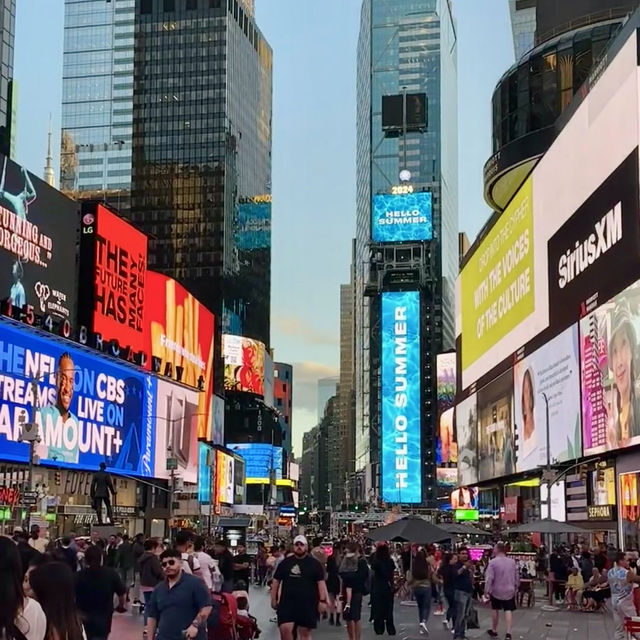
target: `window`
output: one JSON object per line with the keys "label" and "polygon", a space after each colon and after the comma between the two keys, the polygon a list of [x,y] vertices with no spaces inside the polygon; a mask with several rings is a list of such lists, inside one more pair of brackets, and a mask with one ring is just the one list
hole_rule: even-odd
{"label": "window", "polygon": [[140,9],[140,13],[143,14],[151,14],[152,12],[152,0],[141,0]]}

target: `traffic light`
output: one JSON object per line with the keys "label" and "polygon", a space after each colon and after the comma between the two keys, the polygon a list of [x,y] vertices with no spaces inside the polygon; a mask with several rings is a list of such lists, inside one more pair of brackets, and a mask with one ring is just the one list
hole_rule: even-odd
{"label": "traffic light", "polygon": [[56,486],[60,486],[61,484],[61,472],[59,471],[55,471],[54,474],[54,481]]}

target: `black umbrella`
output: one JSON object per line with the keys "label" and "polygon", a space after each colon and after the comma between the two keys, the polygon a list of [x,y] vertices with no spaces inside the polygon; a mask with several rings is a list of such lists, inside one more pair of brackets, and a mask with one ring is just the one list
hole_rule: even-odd
{"label": "black umbrella", "polygon": [[567,523],[548,518],[534,521],[508,528],[509,533],[535,533],[548,534],[571,533],[590,533],[589,530]]}
{"label": "black umbrella", "polygon": [[451,534],[439,527],[430,523],[423,519],[417,516],[407,516],[390,524],[373,530],[368,533],[368,537],[374,541],[410,542],[410,543],[427,544],[446,541],[451,539]]}

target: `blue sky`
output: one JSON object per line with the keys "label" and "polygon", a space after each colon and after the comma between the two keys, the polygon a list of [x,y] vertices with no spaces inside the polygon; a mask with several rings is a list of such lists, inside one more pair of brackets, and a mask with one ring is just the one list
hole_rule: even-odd
{"label": "blue sky", "polygon": [[[316,423],[316,378],[336,374],[339,360],[339,284],[348,280],[351,244],[355,229],[355,99],[356,53],[361,0],[330,0],[320,3],[309,0],[256,0],[258,23],[274,50],[272,340],[276,359],[294,363],[294,447],[299,454],[302,434]],[[452,0],[458,25],[459,135],[459,177],[460,227],[473,239],[489,213],[482,197],[482,168],[490,153],[490,99],[495,83],[514,60],[507,0]],[[17,0],[15,75],[19,84],[17,160],[41,176],[46,153],[49,114],[53,117],[55,166],[58,171],[63,33],[63,0]]]}

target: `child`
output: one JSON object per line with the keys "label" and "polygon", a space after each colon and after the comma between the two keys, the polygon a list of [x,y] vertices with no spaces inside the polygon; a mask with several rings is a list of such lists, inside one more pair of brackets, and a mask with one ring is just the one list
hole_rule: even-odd
{"label": "child", "polygon": [[248,607],[248,601],[246,597],[242,596],[237,596],[237,604],[238,608],[236,626],[237,636],[237,640],[253,640],[259,637],[261,632],[257,624],[257,619],[249,614]]}
{"label": "child", "polygon": [[232,594],[236,600],[239,609],[241,608],[239,602],[242,597],[246,603],[246,610],[249,611],[248,600],[248,595],[247,586],[245,582],[240,579],[236,584],[234,590]]}

